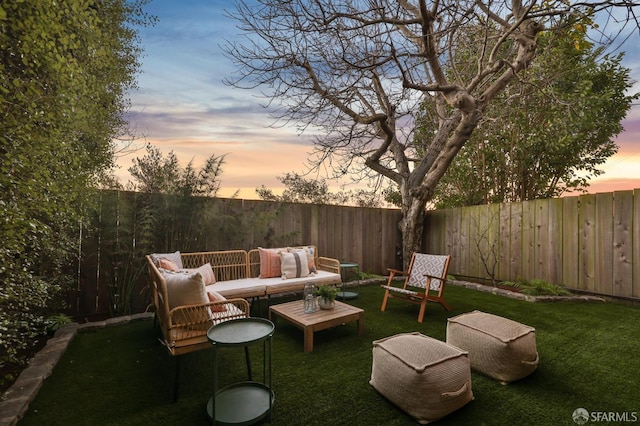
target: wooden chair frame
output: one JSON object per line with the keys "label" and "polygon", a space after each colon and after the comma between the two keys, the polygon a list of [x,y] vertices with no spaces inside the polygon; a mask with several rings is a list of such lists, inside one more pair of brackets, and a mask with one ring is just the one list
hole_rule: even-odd
{"label": "wooden chair frame", "polygon": [[[436,302],[442,305],[448,312],[452,309],[443,296],[451,255],[429,255],[418,253],[414,253],[411,260],[407,272],[395,269],[387,268],[390,273],[387,285],[380,286],[385,289],[385,292],[381,307],[381,311],[385,311],[389,299],[394,298],[407,302],[420,305],[418,318],[418,322],[422,323],[424,318],[426,307],[428,301]],[[409,284],[409,281],[417,254],[428,256],[446,257],[442,273],[438,276],[427,274],[423,274],[425,278],[425,286],[415,287]],[[393,278],[403,274],[406,278],[403,287],[396,287],[392,285]],[[440,280],[439,290],[431,290],[432,280]],[[419,291],[411,289],[413,288],[419,289]],[[433,293],[437,291],[437,295]]]}

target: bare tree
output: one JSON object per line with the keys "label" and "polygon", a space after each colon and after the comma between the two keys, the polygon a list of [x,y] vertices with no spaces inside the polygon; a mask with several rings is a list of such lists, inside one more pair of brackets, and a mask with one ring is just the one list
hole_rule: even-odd
{"label": "bare tree", "polygon": [[[566,1],[541,2],[514,0],[510,2],[458,0],[433,1],[419,0],[258,0],[257,4],[240,1],[229,16],[237,20],[245,38],[225,45],[226,54],[236,62],[239,72],[226,83],[238,87],[263,89],[269,106],[277,104],[274,114],[279,124],[296,123],[301,132],[310,128],[324,135],[316,140],[314,155],[309,159],[313,166],[329,165],[335,176],[356,175],[362,178],[383,176],[396,184],[401,194],[403,218],[399,226],[403,236],[403,258],[410,259],[411,253],[421,248],[425,207],[446,169],[477,126],[485,110],[496,96],[535,59],[537,33],[563,25],[588,24],[600,13],[621,14],[622,22],[638,26],[635,14],[640,3],[621,1],[570,2]],[[438,117],[437,131],[416,142],[413,130],[414,114],[424,100],[432,103]],[[469,42],[478,49],[472,55],[468,49],[456,48]]]}

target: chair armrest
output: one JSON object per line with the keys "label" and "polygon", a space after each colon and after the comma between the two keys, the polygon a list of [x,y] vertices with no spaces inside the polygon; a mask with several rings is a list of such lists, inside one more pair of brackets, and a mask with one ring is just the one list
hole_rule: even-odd
{"label": "chair armrest", "polygon": [[202,330],[206,331],[212,325],[235,318],[245,318],[250,316],[250,308],[248,303],[245,299],[239,298],[234,298],[221,301],[211,302],[200,304],[180,306],[172,309],[169,313],[169,329],[184,328],[191,330]]}
{"label": "chair armrest", "polygon": [[440,276],[436,276],[428,274],[423,274],[423,276],[433,279],[436,279],[445,281],[447,279]]}
{"label": "chair armrest", "polygon": [[391,286],[392,282],[396,275],[405,275],[406,273],[407,272],[391,268],[387,268],[387,272],[388,270],[390,273],[387,285]]}
{"label": "chair armrest", "polygon": [[325,257],[318,257],[316,266],[319,270],[323,270],[329,272],[340,274],[340,264],[339,260],[331,258]]}

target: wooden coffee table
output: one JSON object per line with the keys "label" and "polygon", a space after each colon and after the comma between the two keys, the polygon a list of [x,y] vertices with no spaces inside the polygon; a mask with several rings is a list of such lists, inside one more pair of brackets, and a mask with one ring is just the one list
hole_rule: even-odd
{"label": "wooden coffee table", "polygon": [[295,301],[274,305],[269,308],[269,319],[275,322],[275,317],[280,317],[290,322],[304,331],[304,352],[312,352],[313,348],[313,335],[315,331],[322,330],[353,321],[357,321],[358,335],[364,332],[364,310],[335,300],[335,308],[330,310],[325,310],[319,309],[314,313],[308,314],[304,312],[304,303],[301,299]]}

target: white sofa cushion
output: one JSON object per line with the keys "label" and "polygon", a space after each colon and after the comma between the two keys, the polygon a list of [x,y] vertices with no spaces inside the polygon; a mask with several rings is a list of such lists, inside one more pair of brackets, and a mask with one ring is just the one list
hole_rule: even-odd
{"label": "white sofa cushion", "polygon": [[313,283],[316,287],[325,284],[336,284],[341,282],[341,276],[338,274],[321,270],[318,270],[316,274],[305,277],[285,279],[262,279],[261,281],[266,284],[266,294],[268,295],[281,293],[302,291],[306,283]]}
{"label": "white sofa cushion", "polygon": [[277,278],[264,279],[256,278],[247,278],[224,281],[218,281],[214,284],[208,286],[207,290],[212,290],[227,298],[233,298],[238,297],[243,298],[247,298],[263,296],[266,294],[266,288],[265,281],[272,280],[282,281],[280,277]]}

